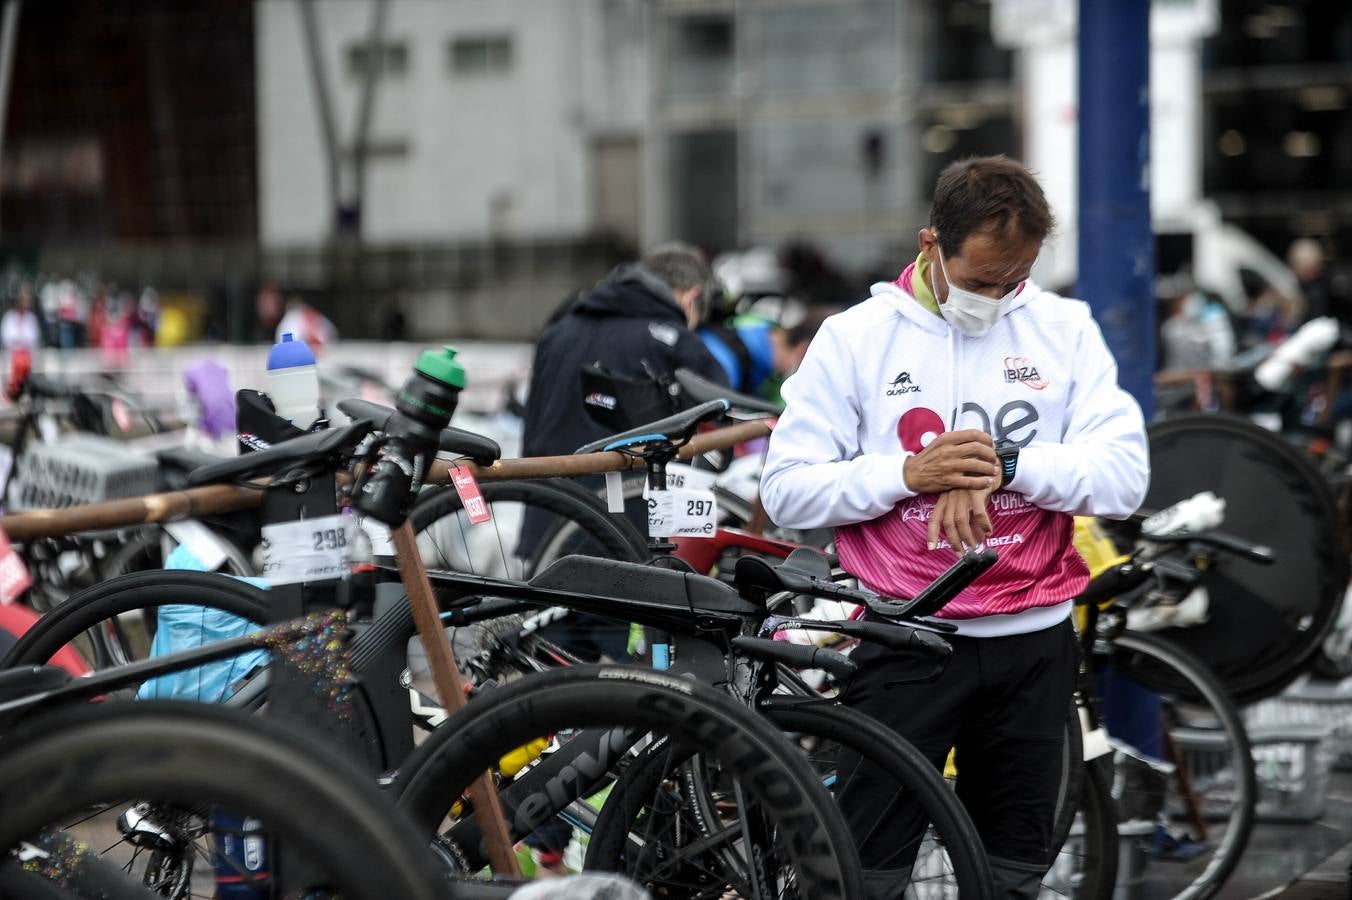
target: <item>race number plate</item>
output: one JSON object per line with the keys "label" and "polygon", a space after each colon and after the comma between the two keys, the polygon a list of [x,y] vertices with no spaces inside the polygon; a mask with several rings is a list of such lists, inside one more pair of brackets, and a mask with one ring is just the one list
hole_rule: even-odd
{"label": "race number plate", "polygon": [[[713,489],[717,478],[717,473],[687,465],[676,463],[671,463],[666,466],[667,490],[684,489],[704,491]],[[645,498],[649,496],[650,490],[645,483],[644,494]]]}
{"label": "race number plate", "polygon": [[263,576],[271,585],[279,585],[319,581],[341,578],[347,562],[348,521],[341,514],[316,518],[268,525],[262,529],[263,545]]}
{"label": "race number plate", "polygon": [[713,492],[709,490],[671,489],[664,491],[653,491],[648,498],[648,523],[650,536],[658,537],[713,537],[716,528],[717,506]]}

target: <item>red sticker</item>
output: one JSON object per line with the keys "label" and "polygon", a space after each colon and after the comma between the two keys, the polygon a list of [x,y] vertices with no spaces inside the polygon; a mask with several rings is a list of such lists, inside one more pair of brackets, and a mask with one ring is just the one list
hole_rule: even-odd
{"label": "red sticker", "polygon": [[0,530],[0,604],[14,603],[32,584],[31,576],[22,560],[13,548],[4,532]]}
{"label": "red sticker", "polygon": [[491,520],[491,514],[472,473],[467,467],[452,467],[450,471],[453,484],[461,500],[471,525],[481,524]]}

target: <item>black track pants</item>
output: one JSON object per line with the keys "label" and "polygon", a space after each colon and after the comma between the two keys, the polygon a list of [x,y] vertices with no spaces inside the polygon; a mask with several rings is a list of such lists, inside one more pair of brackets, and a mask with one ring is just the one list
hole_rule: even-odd
{"label": "black track pants", "polygon": [[[956,748],[957,791],[992,858],[1045,867],[1050,864],[1050,840],[1061,777],[1063,732],[1075,681],[1079,651],[1069,619],[1056,626],[1028,634],[983,638],[948,636],[954,651],[941,675],[934,682],[906,683],[933,670],[933,663],[914,654],[899,653],[866,642],[852,656],[860,667],[843,701],[895,729],[942,769],[950,748]],[[919,812],[895,797],[895,783],[858,755],[841,753],[838,800],[854,833],[865,869],[909,871],[923,833]]]}

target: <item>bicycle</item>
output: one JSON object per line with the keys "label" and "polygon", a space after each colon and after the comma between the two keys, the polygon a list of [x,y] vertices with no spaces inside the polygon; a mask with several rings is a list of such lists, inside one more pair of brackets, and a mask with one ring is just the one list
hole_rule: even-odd
{"label": "bicycle", "polygon": [[[215,474],[223,476],[247,477],[262,471],[268,471],[270,467],[296,463],[313,459],[328,459],[331,455],[346,452],[360,435],[349,429],[331,435],[309,436],[291,442],[292,446],[284,446],[245,457],[231,463],[223,473],[218,470]],[[790,866],[801,886],[816,884],[831,893],[819,877]],[[793,860],[793,848],[789,848],[787,859]],[[485,585],[480,582],[475,585],[481,591]],[[753,790],[749,796],[757,796]],[[848,859],[848,854],[840,858]],[[824,798],[824,789],[815,788],[821,790]]]}
{"label": "bicycle", "polygon": [[[1242,717],[1225,685],[1203,661],[1165,636],[1131,631],[1128,622],[1134,610],[1175,609],[1200,583],[1204,573],[1226,565],[1229,557],[1268,566],[1274,558],[1270,550],[1217,531],[1171,535],[1140,534],[1136,551],[1095,579],[1076,603],[1084,616],[1080,632],[1084,661],[1080,693],[1092,699],[1109,678],[1106,704],[1113,701],[1112,678],[1140,685],[1160,696],[1160,750],[1148,753],[1116,743],[1117,769],[1114,785],[1124,820],[1140,823],[1138,840],[1154,858],[1168,860],[1157,879],[1175,897],[1193,900],[1214,896],[1237,865],[1252,829],[1257,796],[1255,767]],[[1118,532],[1136,529],[1145,518],[1139,515]]]}
{"label": "bicycle", "polygon": [[[488,578],[445,573],[434,575],[434,582],[445,595],[451,588],[458,588],[461,593],[476,595],[503,596],[516,596],[546,602],[558,602],[565,598],[576,605],[584,605],[590,602],[592,609],[604,608],[595,596],[598,592],[596,583],[589,583],[588,596],[574,595],[568,598],[559,590],[542,590],[541,586],[547,589],[551,586],[550,578],[554,579],[553,584],[568,584],[575,580],[579,564],[585,569],[594,566],[611,569],[614,577],[637,577],[636,568],[646,577],[660,581],[664,578],[667,592],[678,583],[684,592],[684,578],[677,572],[639,567],[625,567],[617,563],[604,563],[598,560],[588,560],[572,557],[559,562],[534,580],[531,593],[523,593],[523,587]],[[710,596],[716,600],[720,594],[724,596],[705,617],[720,614],[735,634],[743,628],[742,617],[746,615],[762,616],[755,607],[742,603],[732,609],[741,611],[736,615],[729,615],[728,604],[732,602],[733,593],[729,587],[708,581],[705,589],[716,592]],[[260,454],[255,454],[250,457],[244,457],[232,464],[233,474],[240,477],[250,476],[272,464],[268,458],[259,459]],[[758,645],[754,643],[746,646],[774,656],[797,654],[802,648],[762,641]],[[689,617],[688,606],[685,616],[675,619],[676,611],[669,609],[663,609],[660,605],[650,611],[658,614],[658,623],[673,627],[680,627],[682,621]],[[679,425],[678,431],[683,434],[689,428],[693,428],[698,415]],[[869,628],[863,625],[842,623],[841,627],[851,627],[862,633],[869,632]],[[928,773],[925,768],[915,769],[916,774],[910,777],[922,780]],[[964,853],[962,842],[952,842],[953,851]],[[75,630],[88,626],[89,621],[79,621],[74,624]],[[424,747],[437,747],[438,736],[434,735],[433,740],[428,742]],[[29,643],[29,648],[37,646],[40,634]],[[940,782],[939,803],[946,799]],[[237,586],[230,589],[236,593],[243,593],[245,588]],[[632,607],[634,602],[626,598],[623,602]],[[664,450],[675,456],[675,449]],[[969,841],[970,837],[961,837],[959,841]],[[930,775],[931,779],[937,784],[937,776]],[[633,615],[638,618],[641,614],[634,610]],[[652,590],[643,592],[652,597]],[[436,821],[440,822],[441,814],[437,814]],[[749,652],[746,647],[741,647],[742,652]],[[443,801],[447,794],[439,794]],[[73,614],[67,614],[68,623]],[[894,753],[891,759],[895,760],[898,756]],[[611,601],[611,607],[615,606],[616,601]],[[898,634],[901,639],[909,636]],[[971,883],[970,876],[963,876]],[[393,645],[399,646],[397,639]],[[857,734],[858,729],[850,729]],[[48,646],[53,644],[49,639]],[[441,813],[445,812],[444,805]],[[979,875],[975,880],[980,881]]]}
{"label": "bicycle", "polygon": [[[327,897],[330,891],[376,900],[394,889],[402,898],[438,897],[435,862],[373,786],[361,783],[349,760],[294,729],[234,710],[177,703],[103,704],[92,707],[83,701],[113,693],[142,674],[132,666],[73,680],[60,670],[31,667],[0,672],[0,892],[15,897],[73,896],[60,887],[88,896],[124,898],[185,897],[212,884],[267,882]],[[160,671],[256,646],[281,647],[325,638],[335,627],[330,619],[316,618],[280,626],[225,648],[214,647],[151,664]],[[229,853],[224,841],[244,842],[248,853]],[[254,862],[267,853],[272,871],[261,873]],[[208,863],[206,877],[195,864]]]}

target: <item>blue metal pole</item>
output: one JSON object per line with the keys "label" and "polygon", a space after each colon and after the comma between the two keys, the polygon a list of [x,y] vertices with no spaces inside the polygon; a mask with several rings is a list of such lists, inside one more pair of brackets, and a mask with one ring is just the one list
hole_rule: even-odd
{"label": "blue metal pole", "polygon": [[[1089,303],[1119,366],[1118,383],[1135,397],[1148,419],[1153,409],[1153,376],[1156,358],[1153,283],[1155,268],[1149,197],[1149,0],[1079,0],[1078,49],[1078,296]],[[1100,681],[1105,722],[1111,734],[1149,756],[1163,758],[1159,697],[1136,683],[1109,672]]]}
{"label": "blue metal pole", "polygon": [[1119,366],[1119,383],[1136,398],[1148,418],[1153,410],[1153,375],[1156,361],[1153,285],[1155,270],[1149,199],[1149,0],[1079,0],[1078,65],[1078,296],[1089,303]]}

